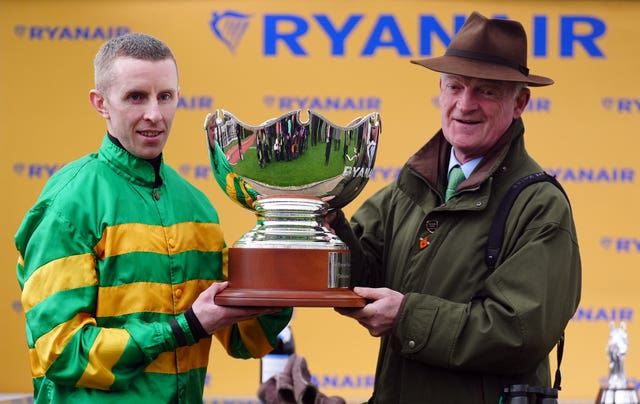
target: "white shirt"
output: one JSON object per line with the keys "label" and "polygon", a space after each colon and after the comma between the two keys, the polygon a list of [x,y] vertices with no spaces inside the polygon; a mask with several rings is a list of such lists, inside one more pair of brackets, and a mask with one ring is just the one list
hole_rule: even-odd
{"label": "white shirt", "polygon": [[453,147],[451,148],[450,157],[448,171],[448,177],[451,169],[457,165],[460,166],[466,178],[468,178],[480,162],[482,160],[482,156],[469,161],[466,163],[462,164],[457,160],[455,156]]}

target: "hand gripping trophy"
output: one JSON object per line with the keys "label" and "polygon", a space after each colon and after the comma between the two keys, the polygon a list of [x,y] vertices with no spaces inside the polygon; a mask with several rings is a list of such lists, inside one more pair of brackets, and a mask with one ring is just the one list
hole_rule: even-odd
{"label": "hand gripping trophy", "polygon": [[253,211],[257,218],[257,225],[229,248],[229,287],[216,296],[216,304],[244,306],[288,306],[363,307],[366,301],[349,289],[350,273],[350,255],[347,245],[324,226],[324,217],[329,210],[344,207],[361,192],[368,180],[374,163],[381,130],[381,120],[377,111],[355,119],[343,126],[334,124],[316,112],[308,110],[308,120],[301,119],[301,110],[292,111],[254,126],[244,123],[225,110],[218,110],[207,115],[205,122],[211,164],[217,183],[232,200]]}
{"label": "hand gripping trophy", "polygon": [[606,351],[609,361],[609,373],[608,384],[600,389],[596,402],[598,404],[622,403],[627,404],[638,404],[638,397],[635,388],[631,387],[626,378],[624,363],[624,359],[628,349],[628,336],[626,330],[626,325],[623,321],[616,329],[614,322],[610,322],[610,333]]}

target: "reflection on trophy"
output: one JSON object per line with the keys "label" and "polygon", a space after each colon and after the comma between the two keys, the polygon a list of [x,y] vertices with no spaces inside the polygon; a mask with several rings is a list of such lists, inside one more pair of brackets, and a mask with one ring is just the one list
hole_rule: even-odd
{"label": "reflection on trophy", "polygon": [[607,348],[607,353],[609,361],[609,376],[607,385],[602,387],[599,391],[595,404],[618,404],[622,403],[627,404],[636,404],[639,402],[637,393],[634,387],[629,384],[626,378],[624,366],[624,358],[628,349],[628,336],[626,332],[626,324],[621,322],[620,327],[616,328],[614,322],[610,322],[610,333]]}
{"label": "reflection on trophy", "polygon": [[338,209],[348,204],[360,193],[367,182],[374,164],[381,128],[380,115],[376,112],[355,119],[344,126],[336,125],[314,111],[308,110],[308,120],[302,120],[299,109],[254,126],[243,123],[227,111],[217,110],[207,115],[205,123],[213,172],[217,182],[230,198],[244,207],[253,211],[257,218],[257,225],[229,248],[229,287],[215,297],[216,304],[246,306],[363,307],[366,301],[349,289],[350,273],[350,254],[346,244],[324,226],[325,216],[330,209]]}

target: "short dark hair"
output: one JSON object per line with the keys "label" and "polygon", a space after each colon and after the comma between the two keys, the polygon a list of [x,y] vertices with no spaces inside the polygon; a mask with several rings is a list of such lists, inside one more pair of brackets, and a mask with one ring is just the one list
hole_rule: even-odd
{"label": "short dark hair", "polygon": [[136,59],[152,61],[158,61],[169,59],[176,63],[175,57],[169,47],[162,41],[150,35],[141,33],[129,33],[113,38],[103,44],[97,53],[94,60],[94,74],[96,90],[105,91],[108,84],[111,80],[111,69],[115,60],[119,57],[128,57]]}

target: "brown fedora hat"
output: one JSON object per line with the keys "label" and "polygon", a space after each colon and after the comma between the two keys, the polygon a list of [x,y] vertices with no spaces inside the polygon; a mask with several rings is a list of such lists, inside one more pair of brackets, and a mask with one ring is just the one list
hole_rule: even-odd
{"label": "brown fedora hat", "polygon": [[477,12],[473,12],[452,40],[443,56],[411,61],[434,71],[484,79],[505,81],[524,82],[531,86],[544,86],[554,84],[553,80],[546,77],[530,74],[527,65],[527,36],[523,27],[518,21],[499,19],[488,19]]}

